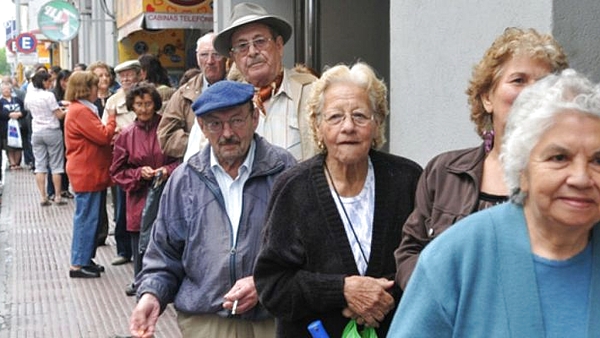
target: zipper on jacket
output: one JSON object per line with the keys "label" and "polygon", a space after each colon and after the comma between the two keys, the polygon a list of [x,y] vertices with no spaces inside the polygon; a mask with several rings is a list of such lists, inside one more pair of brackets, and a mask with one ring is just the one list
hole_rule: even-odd
{"label": "zipper on jacket", "polygon": [[233,287],[234,286],[237,279],[236,274],[235,268],[236,256],[237,251],[235,246],[232,246],[229,253],[230,255],[230,269],[231,287]]}
{"label": "zipper on jacket", "polygon": [[[218,183],[216,187],[215,187],[210,180],[194,167],[193,171],[197,173],[201,180],[205,182],[207,188],[213,192],[227,217],[230,230],[230,242],[229,259],[230,265],[229,269],[230,273],[230,279],[231,287],[233,287],[237,280],[237,275],[235,267],[236,263],[237,247],[237,240],[242,222],[241,221],[244,214],[244,199],[242,198],[242,210],[240,214],[240,221],[238,224],[238,228],[236,236],[236,243],[233,242],[233,228],[225,207],[224,199],[218,187]],[[242,197],[245,192],[245,186],[249,183],[247,182],[254,179],[257,177],[269,176],[284,169],[283,163],[279,163],[274,167],[262,172],[256,172],[252,171],[242,188]]]}

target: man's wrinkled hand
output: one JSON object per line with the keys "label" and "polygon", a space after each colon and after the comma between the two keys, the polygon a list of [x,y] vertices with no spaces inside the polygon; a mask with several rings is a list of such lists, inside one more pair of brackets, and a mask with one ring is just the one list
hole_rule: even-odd
{"label": "man's wrinkled hand", "polygon": [[[223,308],[230,310],[236,314],[241,314],[250,310],[255,307],[258,302],[258,296],[252,275],[238,280],[232,288],[224,296]],[[235,304],[235,312],[233,311]]]}

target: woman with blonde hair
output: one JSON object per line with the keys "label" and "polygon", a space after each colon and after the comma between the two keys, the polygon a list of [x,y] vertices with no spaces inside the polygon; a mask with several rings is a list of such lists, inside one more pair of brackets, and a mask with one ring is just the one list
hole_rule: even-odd
{"label": "woman with blonde hair", "polygon": [[[110,66],[108,66],[105,62],[97,61],[88,66],[87,70],[92,72],[99,78],[98,87],[98,94],[97,98],[93,103],[97,108],[99,117],[102,118],[108,98],[112,96],[114,93],[111,89],[114,79],[113,72]],[[105,200],[103,200],[100,205],[100,222],[97,233],[97,245],[105,245],[109,230],[109,223]]]}
{"label": "woman with blonde hair", "polygon": [[402,241],[395,253],[397,268],[396,281],[402,288],[406,287],[420,253],[427,245],[455,222],[475,212],[506,201],[510,192],[503,180],[503,170],[499,160],[500,150],[498,146],[504,135],[504,127],[513,102],[522,90],[548,74],[567,68],[567,59],[560,45],[551,35],[540,33],[533,29],[507,28],[493,43],[473,70],[471,81],[466,92],[471,110],[471,120],[475,123],[477,132],[483,138],[483,143],[477,147],[451,151],[438,155],[429,162],[424,171],[418,185],[414,210],[404,225]]}
{"label": "woman with blonde hair", "polygon": [[107,124],[102,124],[96,107],[93,103],[97,97],[99,80],[95,74],[89,71],[79,71],[72,74],[68,83],[65,100],[70,101],[69,110],[65,120],[65,135],[67,163],[67,170],[75,195],[75,208],[71,257],[70,278],[89,278],[100,277],[100,272],[104,272],[104,267],[96,264],[92,259],[95,254],[96,244],[96,233],[100,217],[101,203],[105,199],[106,189],[111,183],[109,172],[112,156],[112,142],[116,126],[114,110],[109,110]]}
{"label": "woman with blonde hair", "polygon": [[98,61],[93,63],[88,66],[87,70],[92,72],[97,75],[99,80],[98,85],[98,96],[94,103],[98,109],[99,116],[102,117],[107,100],[113,93],[110,88],[114,78],[113,79],[111,68],[105,63],[101,61]]}

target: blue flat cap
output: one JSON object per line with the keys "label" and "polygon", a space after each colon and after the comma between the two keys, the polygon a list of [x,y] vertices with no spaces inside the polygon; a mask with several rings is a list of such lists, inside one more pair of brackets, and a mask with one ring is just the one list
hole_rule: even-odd
{"label": "blue flat cap", "polygon": [[223,80],[212,85],[200,95],[192,105],[192,108],[196,116],[200,116],[217,110],[225,109],[241,105],[250,101],[254,95],[254,87],[249,84],[233,81]]}

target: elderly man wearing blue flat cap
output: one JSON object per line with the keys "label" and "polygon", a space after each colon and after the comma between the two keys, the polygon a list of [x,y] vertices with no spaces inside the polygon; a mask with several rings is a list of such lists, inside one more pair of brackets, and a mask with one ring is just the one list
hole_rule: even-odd
{"label": "elderly man wearing blue flat cap", "polygon": [[260,114],[253,104],[254,89],[252,85],[222,80],[205,90],[192,106],[200,126],[209,144],[174,171],[164,190],[150,242],[144,257],[142,270],[135,281],[139,300],[130,318],[130,333],[137,337],[153,337],[158,317],[172,301],[178,314],[178,324],[184,337],[275,337],[275,321],[259,303],[252,275],[255,261],[258,254],[267,206],[274,181],[283,171],[296,163],[294,157],[284,149],[271,145],[255,132]]}

